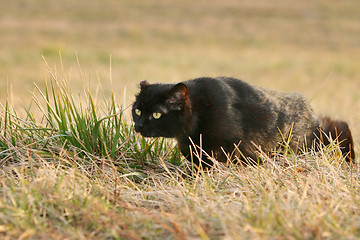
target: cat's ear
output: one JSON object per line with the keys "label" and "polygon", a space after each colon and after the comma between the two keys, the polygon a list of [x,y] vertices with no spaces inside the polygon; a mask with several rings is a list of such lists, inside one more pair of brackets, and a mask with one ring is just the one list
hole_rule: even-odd
{"label": "cat's ear", "polygon": [[180,110],[184,109],[185,105],[188,104],[188,89],[186,85],[182,83],[179,83],[174,86],[171,89],[169,93],[169,97],[167,101],[167,102],[171,107],[174,110]]}
{"label": "cat's ear", "polygon": [[143,90],[148,86],[151,85],[145,80],[144,80],[140,82],[140,89]]}
{"label": "cat's ear", "polygon": [[186,85],[182,83],[179,83],[177,84],[171,88],[170,92],[170,96],[177,100],[181,100],[186,101],[188,98],[188,89]]}

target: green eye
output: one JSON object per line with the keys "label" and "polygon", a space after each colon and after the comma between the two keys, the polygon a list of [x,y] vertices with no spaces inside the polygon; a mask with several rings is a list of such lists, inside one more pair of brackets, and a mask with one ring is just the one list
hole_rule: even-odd
{"label": "green eye", "polygon": [[154,119],[159,119],[160,118],[162,114],[158,112],[154,112],[153,115]]}
{"label": "green eye", "polygon": [[135,109],[135,111],[136,115],[140,116],[141,115],[141,111],[139,109]]}

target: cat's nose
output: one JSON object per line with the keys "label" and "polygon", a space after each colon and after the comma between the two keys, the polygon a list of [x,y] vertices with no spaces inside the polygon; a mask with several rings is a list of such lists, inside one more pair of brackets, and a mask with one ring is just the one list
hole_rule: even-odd
{"label": "cat's nose", "polygon": [[140,132],[143,128],[143,123],[139,123],[135,125],[135,130],[136,132]]}

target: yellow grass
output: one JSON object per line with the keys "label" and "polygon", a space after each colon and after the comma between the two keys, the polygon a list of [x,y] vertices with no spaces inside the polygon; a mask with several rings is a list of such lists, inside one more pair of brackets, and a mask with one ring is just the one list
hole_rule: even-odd
{"label": "yellow grass", "polygon": [[[260,86],[282,91],[302,92],[317,112],[348,121],[353,133],[357,156],[360,142],[360,13],[360,2],[356,0],[336,1],[321,0],[317,1],[245,1],[225,0],[221,1],[113,0],[49,1],[5,0],[0,3],[0,104],[5,105],[8,79],[11,105],[19,112],[30,104],[35,83],[43,90],[45,86],[44,77],[46,70],[42,55],[53,69],[61,75],[67,75],[72,92],[83,91],[84,82],[90,81],[94,92],[98,86],[109,96],[113,90],[120,100],[126,87],[127,106],[133,101],[140,80],[146,79],[150,82],[174,82],[202,76],[234,76]],[[360,225],[359,164],[350,166],[344,165],[337,149],[325,149],[318,154],[310,153],[302,155],[265,159],[265,164],[257,167],[246,167],[217,165],[212,171],[191,177],[184,174],[187,162],[176,168],[160,156],[154,163],[125,175],[114,165],[118,159],[99,159],[109,164],[100,166],[96,163],[82,164],[82,160],[65,151],[59,155],[44,157],[35,147],[26,147],[18,149],[24,158],[14,163],[1,161],[0,182],[0,238],[7,239],[255,239],[360,239]],[[139,181],[138,174],[147,176]],[[80,75],[76,55],[81,66]],[[110,77],[110,54],[111,58],[111,82]],[[3,120],[4,107],[0,113]],[[59,51],[64,67],[60,62]]]}

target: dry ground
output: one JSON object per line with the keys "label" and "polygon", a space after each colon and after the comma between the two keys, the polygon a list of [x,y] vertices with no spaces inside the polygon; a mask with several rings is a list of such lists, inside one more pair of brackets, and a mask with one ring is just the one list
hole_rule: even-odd
{"label": "dry ground", "polygon": [[[353,132],[357,156],[360,142],[360,2],[356,0],[334,1],[323,0],[313,1],[242,1],[228,0],[216,1],[118,0],[68,0],[58,1],[36,0],[1,0],[0,5],[0,103],[5,104],[8,80],[10,91],[10,102],[19,111],[30,103],[35,83],[44,89],[44,72],[49,79],[42,55],[54,70],[69,77],[71,87],[75,92],[83,88],[81,80],[90,81],[93,89],[100,87],[106,95],[114,91],[120,100],[126,87],[127,106],[132,101],[139,81],[145,79],[151,82],[174,82],[202,76],[234,76],[258,85],[281,91],[296,91],[304,94],[317,112],[348,121]],[[15,166],[4,166],[1,171],[0,232],[4,238],[101,239],[147,238],[202,239],[262,239],[339,238],[356,239],[360,237],[359,164],[352,168],[341,165],[337,151],[325,151],[319,156],[307,155],[297,158],[289,155],[279,162],[268,159],[264,165],[257,168],[219,167],[192,180],[181,178],[173,168],[169,171],[157,160],[160,170],[147,169],[147,179],[135,182],[121,174],[116,167],[90,169],[88,165],[77,164],[65,151],[52,162],[32,149],[23,148],[24,159]],[[65,68],[60,65],[59,51]],[[76,55],[81,66],[80,75]]]}

